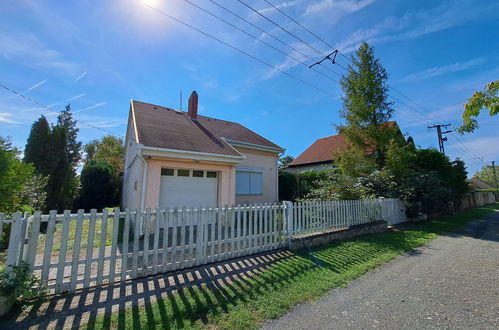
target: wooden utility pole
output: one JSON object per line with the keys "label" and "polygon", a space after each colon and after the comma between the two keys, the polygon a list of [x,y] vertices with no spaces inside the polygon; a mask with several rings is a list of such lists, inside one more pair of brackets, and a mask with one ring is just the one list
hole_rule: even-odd
{"label": "wooden utility pole", "polygon": [[438,137],[439,149],[444,155],[445,153],[444,146],[444,142],[448,141],[447,140],[447,137],[443,137],[444,134],[447,134],[452,132],[451,130],[442,132],[442,128],[445,128],[451,126],[450,124],[437,124],[439,125],[428,126],[428,129],[436,128]]}

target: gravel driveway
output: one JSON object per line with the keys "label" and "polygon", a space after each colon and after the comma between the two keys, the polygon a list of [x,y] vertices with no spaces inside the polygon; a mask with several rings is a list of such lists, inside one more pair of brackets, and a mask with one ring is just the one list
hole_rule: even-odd
{"label": "gravel driveway", "polygon": [[263,329],[369,329],[373,328],[390,329],[499,329],[499,212],[494,212],[482,220],[475,221],[458,232],[440,237],[409,254],[402,256],[353,282],[346,288],[331,291],[328,295],[316,301],[297,306],[280,319],[271,321],[264,325]]}

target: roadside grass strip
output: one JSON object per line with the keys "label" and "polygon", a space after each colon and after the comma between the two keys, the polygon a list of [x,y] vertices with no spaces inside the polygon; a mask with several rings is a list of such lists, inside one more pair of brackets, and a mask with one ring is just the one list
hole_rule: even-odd
{"label": "roadside grass strip", "polygon": [[112,328],[127,329],[213,328],[232,329],[255,329],[266,320],[279,317],[298,304],[320,297],[332,289],[345,286],[356,278],[392,259],[412,250],[445,233],[453,231],[473,220],[479,219],[499,208],[499,203],[489,206],[470,210],[451,216],[410,225],[406,230],[393,230],[382,233],[363,236],[347,241],[335,242],[331,244],[310,250],[304,250],[294,253],[290,256],[247,278],[182,289],[157,301],[98,316],[90,320],[86,327],[90,329]]}

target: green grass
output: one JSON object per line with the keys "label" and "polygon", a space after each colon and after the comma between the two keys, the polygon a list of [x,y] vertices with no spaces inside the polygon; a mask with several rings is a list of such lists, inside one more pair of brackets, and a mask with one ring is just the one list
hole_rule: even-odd
{"label": "green grass", "polygon": [[364,236],[348,241],[338,242],[312,250],[295,253],[289,257],[274,264],[267,270],[247,280],[241,280],[222,286],[204,286],[184,289],[152,304],[129,308],[118,313],[101,315],[89,321],[88,328],[121,328],[135,329],[174,328],[196,328],[253,329],[258,327],[263,321],[281,316],[296,304],[317,298],[334,288],[346,286],[349,282],[384,263],[402,254],[420,246],[444,233],[452,231],[499,208],[499,204],[492,206],[470,210],[449,217],[417,224],[404,231],[392,231]]}

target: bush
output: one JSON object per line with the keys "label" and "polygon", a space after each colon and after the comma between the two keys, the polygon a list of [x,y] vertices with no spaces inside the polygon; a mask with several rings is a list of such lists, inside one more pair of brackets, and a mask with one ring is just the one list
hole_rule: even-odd
{"label": "bush", "polygon": [[46,290],[39,279],[34,274],[30,272],[28,264],[24,263],[18,266],[8,266],[0,270],[0,295],[5,296],[11,296],[18,301],[24,301],[44,295]]}
{"label": "bush", "polygon": [[96,209],[101,210],[105,207],[118,204],[117,196],[118,184],[115,179],[113,168],[108,163],[104,162],[93,161],[86,165],[85,165],[81,173],[81,178],[80,207],[84,209]]}
{"label": "bush", "polygon": [[293,201],[303,198],[309,194],[310,192],[318,187],[318,182],[328,176],[328,170],[315,171],[313,170],[308,171],[299,173],[292,173],[281,171],[279,173],[279,199]]}

